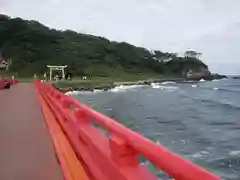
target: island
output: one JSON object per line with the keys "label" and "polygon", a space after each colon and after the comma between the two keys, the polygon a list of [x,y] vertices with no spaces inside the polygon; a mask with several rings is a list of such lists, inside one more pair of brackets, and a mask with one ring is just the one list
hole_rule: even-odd
{"label": "island", "polygon": [[[42,79],[46,76],[50,76],[46,65],[59,66],[63,66],[67,65],[65,74],[71,74],[72,78],[68,80],[59,81],[54,86],[65,88],[109,88],[120,82],[130,84],[134,83],[145,84],[157,81],[168,80],[198,80],[202,79],[211,80],[217,78],[226,78],[217,74],[213,74],[208,70],[208,66],[200,60],[201,53],[193,50],[186,50],[184,57],[172,52],[163,52],[159,50],[150,50],[143,47],[138,47],[125,42],[119,42],[111,41],[103,37],[94,36],[89,34],[85,34],[71,30],[58,30],[50,28],[34,20],[26,20],[19,18],[12,18],[4,14],[0,14],[0,74],[3,76],[13,76],[19,79],[30,78],[34,76]],[[65,79],[64,76],[59,79]]]}

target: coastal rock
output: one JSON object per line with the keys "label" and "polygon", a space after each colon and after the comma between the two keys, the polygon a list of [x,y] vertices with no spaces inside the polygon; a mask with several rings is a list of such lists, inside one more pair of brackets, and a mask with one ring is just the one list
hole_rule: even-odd
{"label": "coastal rock", "polygon": [[211,74],[208,76],[203,77],[204,80],[210,80],[211,81],[217,79],[222,79],[227,78],[227,76],[218,74]]}
{"label": "coastal rock", "polygon": [[200,81],[201,79],[205,80],[210,81],[217,79],[222,79],[227,78],[227,76],[218,74],[214,74],[209,71],[210,70],[205,69],[198,72],[195,72],[191,70],[187,73],[185,77],[187,81],[188,80],[195,81]]}

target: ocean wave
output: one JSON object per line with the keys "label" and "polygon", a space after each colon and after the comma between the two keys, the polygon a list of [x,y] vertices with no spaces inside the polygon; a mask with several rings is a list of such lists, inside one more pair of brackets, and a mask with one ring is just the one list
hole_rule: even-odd
{"label": "ocean wave", "polygon": [[234,151],[230,151],[229,154],[231,156],[240,156],[240,150],[232,150]]}
{"label": "ocean wave", "polygon": [[235,83],[237,84],[233,84],[229,87],[238,88],[240,87],[240,83]]}
{"label": "ocean wave", "polygon": [[204,159],[208,158],[208,157],[210,154],[210,152],[203,150],[204,151],[199,151],[193,154],[187,155],[188,158],[196,160],[194,159]]}
{"label": "ocean wave", "polygon": [[192,84],[192,87],[195,88],[200,87],[196,84]]}
{"label": "ocean wave", "polygon": [[[108,90],[107,92],[126,92],[127,90],[134,89],[141,87],[147,86],[145,85],[120,85],[118,86],[117,86],[113,88]],[[93,91],[69,91],[64,94],[68,96],[83,94],[85,94],[100,93],[105,91],[102,89],[93,89]]]}
{"label": "ocean wave", "polygon": [[240,110],[240,106],[237,106],[233,104],[221,102],[207,99],[199,99],[195,98],[194,100],[199,101],[208,105],[212,106],[216,106],[221,107],[225,109],[229,109]]}
{"label": "ocean wave", "polygon": [[[235,89],[230,88],[233,86],[229,87],[225,87],[227,88],[221,87],[216,87],[218,86],[212,87],[207,86],[209,87],[204,86],[206,87],[202,86],[201,85],[201,89],[211,90],[223,92],[229,92],[236,93],[240,93],[240,88],[239,90],[235,88]],[[195,87],[195,84],[191,85]],[[196,86],[198,86],[197,84]]]}
{"label": "ocean wave", "polygon": [[159,84],[161,83],[151,83],[151,87],[155,89],[167,90],[168,91],[173,91],[177,89],[179,89],[179,87],[175,86],[163,86]]}
{"label": "ocean wave", "polygon": [[163,85],[172,84],[176,84],[176,82],[172,81],[168,81],[160,83]]}
{"label": "ocean wave", "polygon": [[234,122],[210,122],[209,125],[220,126],[232,125],[236,125],[236,123]]}
{"label": "ocean wave", "polygon": [[104,92],[104,90],[100,89],[94,89],[93,92],[95,93]]}
{"label": "ocean wave", "polygon": [[120,86],[117,86],[113,88],[108,90],[108,92],[117,92],[115,93],[120,92],[126,92],[128,90],[134,89],[142,87],[145,87],[147,85],[124,85],[126,86],[122,85],[118,85]]}
{"label": "ocean wave", "polygon": [[77,95],[80,94],[80,91],[69,91],[64,94],[67,96]]}
{"label": "ocean wave", "polygon": [[89,94],[103,92],[103,90],[94,89],[93,91],[69,91],[64,94],[67,96],[71,96],[83,94]]}
{"label": "ocean wave", "polygon": [[236,169],[234,170],[239,171],[240,169],[240,165],[239,167],[240,162],[240,158],[239,156],[235,157],[237,156],[229,156],[231,157],[226,156],[228,157],[223,157],[219,158],[209,159],[209,163],[215,164],[216,165],[220,168],[227,169],[231,168],[232,169]]}
{"label": "ocean wave", "polygon": [[240,93],[240,90],[231,89],[223,88],[214,87],[213,89],[216,90],[220,91],[227,92]]}

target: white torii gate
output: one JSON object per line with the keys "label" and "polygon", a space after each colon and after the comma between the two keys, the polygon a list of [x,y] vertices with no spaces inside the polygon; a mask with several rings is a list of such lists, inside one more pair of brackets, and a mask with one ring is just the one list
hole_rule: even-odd
{"label": "white torii gate", "polygon": [[57,66],[47,65],[47,66],[50,70],[50,78],[48,79],[52,80],[52,71],[55,70],[61,70],[62,72],[62,78],[66,77],[65,76],[65,73],[64,68],[68,67],[66,66],[68,65],[62,66]]}

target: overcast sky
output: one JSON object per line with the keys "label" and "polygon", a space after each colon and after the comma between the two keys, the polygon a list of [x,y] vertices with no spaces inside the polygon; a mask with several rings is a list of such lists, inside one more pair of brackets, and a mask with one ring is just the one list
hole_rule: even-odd
{"label": "overcast sky", "polygon": [[118,1],[112,0],[43,0],[39,1],[27,0],[0,0],[0,12],[15,17],[21,17],[25,19],[31,19],[39,21],[44,24],[58,29],[72,29],[79,32],[92,34],[105,37],[111,40],[122,41],[126,41],[135,45],[143,46],[149,49],[158,49],[164,51],[168,51],[182,53],[186,48],[194,49],[203,53],[203,61],[210,65],[210,69],[221,73],[234,74],[240,74],[240,0],[120,0]]}

